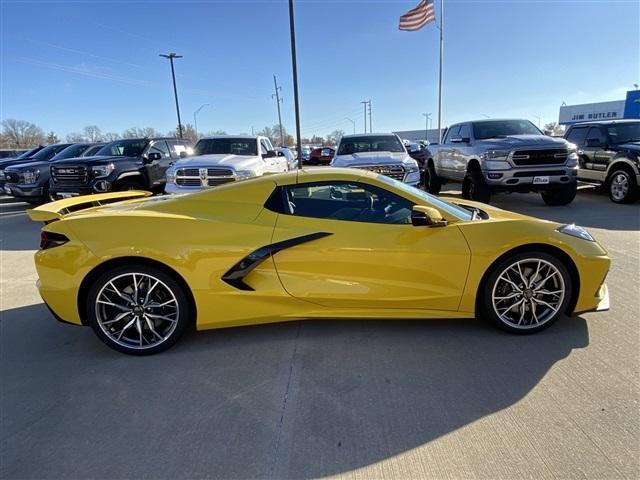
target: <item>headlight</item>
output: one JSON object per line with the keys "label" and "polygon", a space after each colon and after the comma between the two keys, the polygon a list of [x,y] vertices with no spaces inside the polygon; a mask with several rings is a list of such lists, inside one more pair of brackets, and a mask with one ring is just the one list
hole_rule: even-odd
{"label": "headlight", "polygon": [[580,238],[584,240],[595,242],[594,238],[588,231],[581,227],[574,224],[570,224],[568,225],[564,225],[558,228],[557,231],[574,237]]}
{"label": "headlight", "polygon": [[5,175],[4,170],[0,170],[0,179],[4,180],[5,179]]}
{"label": "headlight", "polygon": [[567,143],[567,150],[569,153],[573,153],[577,152],[577,147],[575,144],[571,143]]}
{"label": "headlight", "polygon": [[20,173],[20,175],[22,178],[24,184],[31,184],[36,183],[39,176],[40,171],[36,169],[32,170],[27,170]]}
{"label": "headlight", "polygon": [[567,159],[566,164],[567,167],[577,167],[579,163],[579,158],[577,154],[575,153],[570,153]]}
{"label": "headlight", "polygon": [[237,173],[236,174],[240,179],[244,179],[256,176],[256,174],[254,171],[250,170],[239,170],[235,172]]}
{"label": "headlight", "polygon": [[168,168],[166,172],[166,182],[169,183],[175,183],[176,179],[176,170],[172,168]]}
{"label": "headlight", "polygon": [[483,165],[485,170],[504,170],[511,169],[511,165],[506,161],[486,160],[483,163]]}
{"label": "headlight", "polygon": [[91,170],[94,178],[99,178],[106,177],[111,174],[111,173],[114,169],[114,167],[113,163],[108,163],[110,164],[92,166]]}
{"label": "headlight", "polygon": [[417,162],[413,161],[415,162],[408,163],[410,162],[405,163],[405,167],[406,173],[411,174],[409,173],[414,173],[419,171],[419,168]]}
{"label": "headlight", "polygon": [[506,161],[511,151],[504,150],[490,150],[485,152],[480,156],[482,160],[501,160]]}

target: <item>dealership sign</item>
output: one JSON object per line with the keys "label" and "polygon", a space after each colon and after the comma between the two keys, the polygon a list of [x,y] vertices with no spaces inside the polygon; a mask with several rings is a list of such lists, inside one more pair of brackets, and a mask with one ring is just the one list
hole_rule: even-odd
{"label": "dealership sign", "polygon": [[634,119],[640,118],[640,90],[634,90],[628,92],[625,100],[586,104],[579,105],[561,106],[559,114],[559,123],[564,125],[582,122],[597,120]]}

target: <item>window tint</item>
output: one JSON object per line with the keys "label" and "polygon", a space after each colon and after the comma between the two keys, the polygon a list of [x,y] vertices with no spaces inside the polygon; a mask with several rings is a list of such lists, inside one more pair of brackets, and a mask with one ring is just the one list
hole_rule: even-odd
{"label": "window tint", "polygon": [[588,130],[588,127],[578,127],[571,129],[566,138],[569,142],[573,143],[578,146],[582,146],[585,142],[586,134]]}
{"label": "window tint", "polygon": [[308,184],[295,185],[284,187],[284,213],[297,216],[347,221],[390,224],[410,224],[413,203],[388,191],[370,185],[347,182],[325,182]]}
{"label": "window tint", "polygon": [[158,153],[160,154],[162,158],[171,158],[170,154],[169,149],[166,142],[164,141],[155,141],[149,150],[149,153]]}
{"label": "window tint", "polygon": [[465,124],[461,126],[458,135],[458,137],[461,138],[469,139],[470,137],[470,131],[469,126]]}
{"label": "window tint", "polygon": [[148,143],[148,140],[140,139],[133,139],[129,140],[119,140],[109,143],[97,152],[96,155],[105,156],[115,156],[136,157],[141,156]]}
{"label": "window tint", "polygon": [[347,155],[364,152],[406,152],[404,146],[400,141],[396,135],[366,135],[356,137],[352,136],[342,138],[338,150],[338,155]]}
{"label": "window tint", "polygon": [[606,138],[602,131],[599,127],[592,127],[589,131],[587,138],[587,140],[598,140],[600,143],[605,144],[607,143]]}
{"label": "window tint", "polygon": [[458,125],[454,125],[454,126],[448,129],[446,137],[443,143],[448,144],[452,144],[451,139],[456,138],[459,136],[460,126]]}
{"label": "window tint", "polygon": [[181,152],[189,153],[189,147],[188,143],[180,140],[168,140],[167,142],[170,148],[170,151],[172,158],[179,158]]}
{"label": "window tint", "polygon": [[543,135],[541,131],[528,120],[487,120],[473,123],[474,138],[477,140],[497,138],[514,135]]}

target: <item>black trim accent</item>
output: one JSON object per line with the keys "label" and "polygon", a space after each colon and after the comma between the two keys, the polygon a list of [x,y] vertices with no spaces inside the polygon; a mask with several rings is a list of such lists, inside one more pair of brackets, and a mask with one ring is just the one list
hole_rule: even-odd
{"label": "black trim accent", "polygon": [[253,251],[238,262],[221,277],[224,282],[240,290],[251,291],[255,289],[248,285],[244,282],[244,278],[255,268],[264,261],[278,252],[282,250],[331,235],[333,233],[323,232],[315,233],[293,238],[261,247]]}

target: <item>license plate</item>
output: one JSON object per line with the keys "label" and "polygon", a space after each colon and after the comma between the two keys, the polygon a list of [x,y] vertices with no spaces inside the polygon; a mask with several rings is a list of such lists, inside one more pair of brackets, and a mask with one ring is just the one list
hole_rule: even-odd
{"label": "license plate", "polygon": [[8,187],[4,187],[4,190],[6,194],[11,195],[12,193],[10,188]]}
{"label": "license plate", "polygon": [[533,180],[533,184],[549,184],[549,177],[547,176],[535,176]]}
{"label": "license plate", "polygon": [[63,198],[69,198],[80,195],[78,193],[62,192],[58,194]]}

